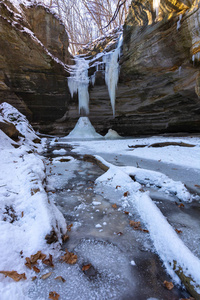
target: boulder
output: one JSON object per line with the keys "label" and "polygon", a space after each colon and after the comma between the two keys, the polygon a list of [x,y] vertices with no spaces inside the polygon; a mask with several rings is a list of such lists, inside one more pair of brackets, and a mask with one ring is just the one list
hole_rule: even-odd
{"label": "boulder", "polygon": [[16,129],[15,125],[9,122],[5,121],[6,122],[0,122],[0,130],[1,130],[9,137],[14,140],[18,140],[18,137],[21,136],[21,135],[17,129]]}

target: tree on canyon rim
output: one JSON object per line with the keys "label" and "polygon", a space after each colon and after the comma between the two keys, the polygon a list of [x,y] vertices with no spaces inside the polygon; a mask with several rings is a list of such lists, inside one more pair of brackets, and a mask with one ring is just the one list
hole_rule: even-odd
{"label": "tree on canyon rim", "polygon": [[49,0],[48,4],[59,16],[64,23],[69,36],[71,52],[75,54],[79,47],[92,41],[98,37],[104,34],[109,30],[117,27],[122,25],[128,12],[128,7],[132,0]]}

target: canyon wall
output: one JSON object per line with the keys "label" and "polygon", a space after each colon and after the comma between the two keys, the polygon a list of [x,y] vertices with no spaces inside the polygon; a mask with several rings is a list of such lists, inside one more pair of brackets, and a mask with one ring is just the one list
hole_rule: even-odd
{"label": "canyon wall", "polygon": [[[104,77],[105,69],[103,65],[98,71],[93,67],[89,67],[89,75],[96,73],[95,85],[89,87],[90,99],[90,120],[99,133],[104,134],[111,128],[117,130],[119,134],[126,136],[184,132],[189,133],[200,133],[200,127],[200,29],[200,0],[161,0],[157,14],[153,7],[153,0],[133,0],[123,30],[124,39],[123,44],[123,53],[120,58],[120,76],[117,90],[115,119],[113,116],[108,92]],[[21,14],[7,0],[0,4],[0,102],[6,101],[18,108],[21,112],[26,114],[34,127],[42,132],[53,134],[64,135],[68,134],[79,118],[77,97],[71,98],[68,88],[67,79],[69,75],[68,65],[73,64],[73,59],[68,50],[68,37],[64,27],[57,17],[41,6],[21,7]],[[92,56],[103,51],[109,51],[117,45],[111,42],[115,35],[111,36],[101,39],[81,51]]]}
{"label": "canyon wall", "polygon": [[22,5],[19,11],[8,1],[0,2],[0,103],[6,101],[18,109],[28,117],[33,124],[43,124],[47,126],[62,116],[67,109],[70,101],[70,97],[67,82],[67,77],[69,74],[66,68],[66,64],[72,64],[72,58],[68,50],[69,43],[68,36],[62,23],[55,16],[42,6],[31,6],[27,8]]}

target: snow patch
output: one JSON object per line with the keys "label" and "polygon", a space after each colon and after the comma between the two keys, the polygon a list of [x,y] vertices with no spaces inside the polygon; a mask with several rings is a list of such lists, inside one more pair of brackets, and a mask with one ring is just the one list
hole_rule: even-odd
{"label": "snow patch", "polygon": [[106,139],[117,139],[122,138],[115,130],[109,129],[108,132],[104,137]]}

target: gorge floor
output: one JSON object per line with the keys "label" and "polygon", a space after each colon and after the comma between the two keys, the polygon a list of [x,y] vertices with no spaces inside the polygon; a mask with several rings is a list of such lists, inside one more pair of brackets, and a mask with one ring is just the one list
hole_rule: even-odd
{"label": "gorge floor", "polygon": [[[50,147],[47,154],[51,163],[47,163],[48,187],[50,201],[54,201],[65,217],[68,225],[73,224],[69,233],[69,239],[63,246],[63,250],[67,249],[78,256],[77,264],[71,265],[61,262],[57,257],[54,262],[55,268],[43,268],[42,273],[53,272],[47,280],[36,279],[32,284],[28,295],[34,299],[47,299],[50,291],[55,291],[60,295],[60,299],[121,299],[125,300],[132,299],[165,299],[174,300],[182,298],[188,298],[189,294],[180,286],[176,286],[170,291],[164,285],[164,281],[171,281],[156,253],[155,249],[148,233],[141,231],[135,230],[129,225],[130,220],[139,221],[144,226],[137,212],[132,211],[128,214],[120,205],[117,193],[111,193],[109,198],[104,196],[104,190],[98,189],[95,185],[95,179],[104,172],[92,163],[83,161],[81,156],[72,153],[68,144]],[[164,213],[177,208],[174,202],[169,202],[168,208],[164,208],[167,200],[160,193],[160,199],[154,190],[155,200],[162,209]],[[65,156],[56,153],[55,149],[61,149],[66,149]],[[62,276],[67,282],[54,280],[57,276]],[[189,244],[194,240],[197,244],[199,236],[194,239],[190,236]],[[169,218],[171,223],[178,214],[175,210],[174,217]],[[194,226],[199,224],[198,218],[194,219]],[[88,270],[83,271],[82,267],[90,265]],[[185,237],[187,241],[189,230]],[[199,208],[198,203],[195,212]]]}

